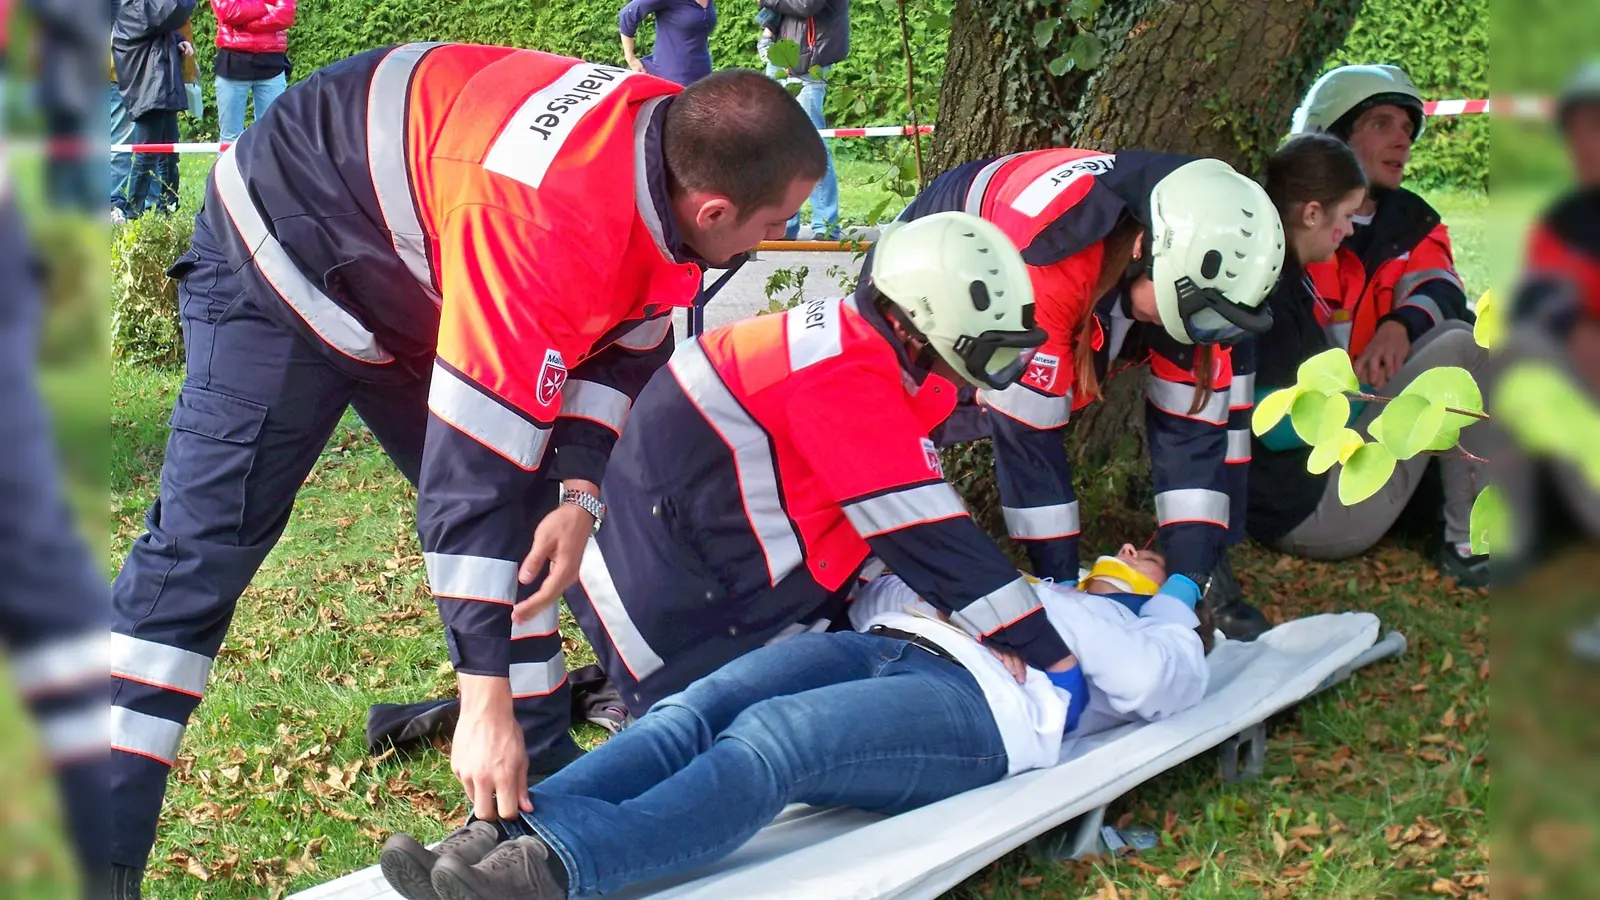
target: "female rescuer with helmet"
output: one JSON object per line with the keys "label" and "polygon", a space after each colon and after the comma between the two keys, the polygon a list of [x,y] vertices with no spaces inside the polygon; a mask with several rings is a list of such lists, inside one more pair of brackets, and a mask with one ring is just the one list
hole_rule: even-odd
{"label": "female rescuer with helmet", "polygon": [[992,436],[1004,518],[1012,538],[1023,542],[1037,575],[1073,584],[1079,576],[1079,512],[1063,438],[1071,411],[1089,404],[1117,365],[1150,362],[1146,419],[1159,532],[1171,569],[1205,586],[1218,626],[1232,637],[1252,638],[1266,628],[1265,617],[1242,601],[1226,560],[1226,546],[1242,538],[1253,367],[1247,347],[1230,347],[1270,326],[1270,314],[1262,304],[1283,266],[1284,238],[1279,217],[1263,188],[1219,160],[1135,150],[1110,153],[1077,149],[1048,149],[971,162],[938,177],[900,216],[906,221],[953,208],[979,215],[999,227],[1020,249],[1034,287],[1038,319],[1049,337],[1015,386],[980,389],[937,437],[944,446]]}

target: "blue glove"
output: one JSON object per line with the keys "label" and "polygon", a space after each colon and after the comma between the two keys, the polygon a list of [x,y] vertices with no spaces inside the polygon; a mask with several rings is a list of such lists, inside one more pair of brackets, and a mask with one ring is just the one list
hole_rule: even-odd
{"label": "blue glove", "polygon": [[1083,711],[1087,705],[1088,695],[1087,684],[1080,665],[1074,665],[1071,669],[1063,672],[1046,672],[1047,677],[1057,687],[1069,692],[1070,697],[1066,720],[1066,731],[1070,732],[1075,729]]}
{"label": "blue glove", "polygon": [[1195,608],[1201,597],[1201,592],[1197,583],[1187,576],[1180,574],[1172,574],[1163,584],[1157,595],[1165,595],[1178,600],[1191,610]]}

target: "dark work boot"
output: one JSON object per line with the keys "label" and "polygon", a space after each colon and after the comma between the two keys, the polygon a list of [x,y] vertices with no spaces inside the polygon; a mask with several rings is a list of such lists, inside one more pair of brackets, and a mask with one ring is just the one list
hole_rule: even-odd
{"label": "dark work boot", "polygon": [[1209,606],[1213,625],[1231,640],[1252,641],[1273,627],[1260,610],[1244,601],[1241,588],[1232,570],[1228,555],[1224,550],[1209,580],[1209,584],[1202,582],[1203,602]]}
{"label": "dark work boot", "polygon": [[143,868],[112,864],[110,869],[111,887],[111,900],[140,900]]}
{"label": "dark work boot", "polygon": [[435,849],[429,850],[408,834],[397,833],[385,843],[380,856],[381,871],[392,888],[407,900],[438,900],[431,883],[432,872],[440,860],[447,858],[458,859],[470,866],[483,860],[502,840],[503,833],[497,825],[480,820],[474,820],[446,837]]}
{"label": "dark work boot", "polygon": [[520,837],[502,844],[480,863],[470,866],[456,858],[444,858],[434,870],[431,882],[440,900],[565,900],[568,894],[566,872],[563,864],[538,837]]}

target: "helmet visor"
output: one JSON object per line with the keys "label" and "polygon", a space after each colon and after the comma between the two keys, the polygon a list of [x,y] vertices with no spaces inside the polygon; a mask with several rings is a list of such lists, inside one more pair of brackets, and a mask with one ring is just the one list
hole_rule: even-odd
{"label": "helmet visor", "polygon": [[958,341],[955,348],[970,375],[990,388],[1001,390],[1016,382],[1022,375],[1047,336],[1042,329],[1032,328],[1021,332],[988,331],[976,337],[965,336]]}
{"label": "helmet visor", "polygon": [[1201,288],[1186,277],[1178,280],[1176,287],[1179,299],[1179,310],[1187,333],[1196,344],[1234,344],[1252,335],[1263,333],[1270,329],[1273,319],[1270,309],[1264,304],[1254,308],[1244,307],[1233,302],[1215,288]]}

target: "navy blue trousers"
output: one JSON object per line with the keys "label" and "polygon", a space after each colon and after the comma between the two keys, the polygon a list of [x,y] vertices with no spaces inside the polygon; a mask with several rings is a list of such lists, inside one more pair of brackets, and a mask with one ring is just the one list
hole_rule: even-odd
{"label": "navy blue trousers", "polygon": [[[146,531],[133,545],[112,589],[112,730],[108,827],[112,863],[141,867],[150,853],[169,769],[176,759],[183,729],[204,695],[210,669],[227,631],[238,599],[281,535],[289,519],[297,491],[314,466],[345,410],[352,405],[407,480],[418,481],[427,421],[428,364],[418,364],[416,377],[365,381],[333,366],[321,349],[283,320],[290,313],[277,297],[257,297],[235,274],[203,222],[198,219],[192,249],[176,266],[188,372],[171,418],[159,496],[146,515]],[[548,768],[544,760],[577,755],[570,734],[570,692],[564,680],[552,693],[514,702],[534,768]],[[513,641],[512,662],[545,662],[560,653],[560,634],[552,633]],[[541,483],[545,511],[555,506],[558,485]]]}
{"label": "navy blue trousers", "polygon": [[40,281],[18,212],[8,201],[0,209],[0,640],[12,667],[12,680],[33,713],[59,782],[69,828],[84,866],[97,870],[105,864],[103,817],[106,700],[104,646],[109,606],[107,585],[76,532],[63,495],[48,418],[34,384],[40,305]]}

